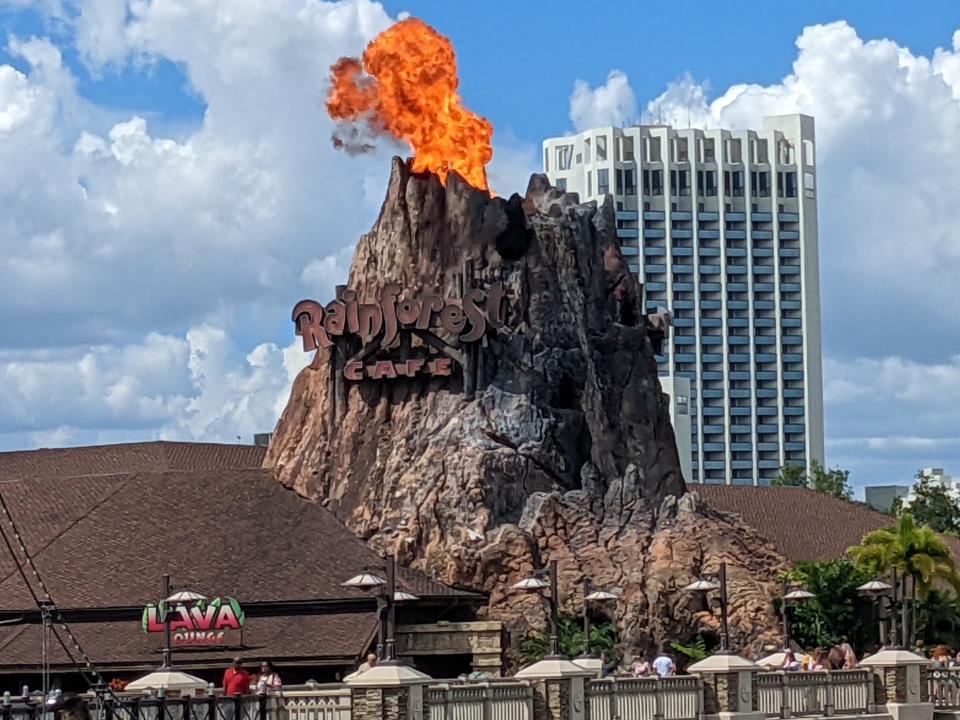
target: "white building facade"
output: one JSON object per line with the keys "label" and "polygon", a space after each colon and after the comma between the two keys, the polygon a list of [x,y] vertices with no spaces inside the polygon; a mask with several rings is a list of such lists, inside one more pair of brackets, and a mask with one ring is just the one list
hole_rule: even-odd
{"label": "white building facade", "polygon": [[690,470],[684,479],[698,483],[768,484],[785,464],[809,467],[812,460],[824,461],[815,138],[813,118],[802,115],[765,117],[762,130],[727,131],[645,126],[595,128],[570,137],[550,138],[543,143],[544,170],[553,184],[590,201],[613,195],[622,252],[644,284],[644,301],[648,313],[664,307],[673,314],[673,327],[658,364],[665,387],[676,377],[690,380]]}

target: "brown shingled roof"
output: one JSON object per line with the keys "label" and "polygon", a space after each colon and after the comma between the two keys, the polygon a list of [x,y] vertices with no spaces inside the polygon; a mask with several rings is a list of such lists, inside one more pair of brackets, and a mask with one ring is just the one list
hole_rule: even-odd
{"label": "brown shingled roof", "polygon": [[[770,487],[711,485],[691,485],[689,489],[696,492],[710,507],[720,511],[738,514],[744,522],[759,531],[791,562],[833,560],[842,558],[848,548],[859,543],[866,533],[894,524],[893,518],[861,504],[838,499],[803,487]],[[960,540],[944,535],[955,559],[960,565]]]}
{"label": "brown shingled roof", "polygon": [[[342,587],[340,583],[366,566],[379,567],[383,561],[322,506],[288,491],[259,466],[264,450],[245,446],[146,443],[130,445],[0,454],[0,480],[15,480],[0,487],[54,601],[62,610],[97,608],[138,608],[159,598],[163,573],[171,573],[176,587],[185,587],[209,596],[233,596],[243,603],[296,603],[370,597],[366,592]],[[250,616],[244,638],[252,653],[280,658],[316,655],[319,642],[324,656],[353,657],[364,649],[375,627],[373,615],[363,612],[351,614],[300,615],[295,618]],[[113,623],[70,623],[95,663],[156,663],[155,649],[147,646],[136,620]],[[0,667],[9,669],[31,665],[39,645],[36,626],[0,626]],[[32,611],[35,605],[6,550],[0,546],[0,613]],[[483,596],[445,586],[416,571],[403,568],[398,571],[398,586],[425,599],[478,599]]]}

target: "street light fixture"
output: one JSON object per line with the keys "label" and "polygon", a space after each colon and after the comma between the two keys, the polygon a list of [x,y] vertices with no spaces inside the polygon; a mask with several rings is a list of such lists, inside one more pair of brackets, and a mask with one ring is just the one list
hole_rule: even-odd
{"label": "street light fixture", "polygon": [[726,655],[732,653],[729,647],[727,578],[726,563],[721,561],[718,572],[714,575],[704,576],[682,588],[686,592],[702,592],[706,593],[718,589],[720,593],[721,628],[719,636],[720,647],[716,654]]}
{"label": "street light fixture", "polygon": [[790,629],[788,617],[788,604],[793,603],[802,602],[814,598],[815,595],[802,587],[797,587],[790,591],[786,578],[782,582],[783,596],[781,606],[783,641],[784,650],[789,649],[790,643]]}
{"label": "street light fixture", "polygon": [[[896,570],[892,569],[891,584],[877,578],[858,587],[857,590],[875,602],[878,612],[878,621],[880,637],[883,647],[890,648],[900,647],[897,624],[897,589]],[[889,615],[889,633],[885,632],[885,621]]]}
{"label": "street light fixture", "polygon": [[[525,591],[541,595],[544,589],[550,589],[547,596],[550,612],[550,622],[549,655],[544,659],[551,660],[563,659],[559,651],[559,633],[557,570],[557,560],[551,560],[547,568],[535,570],[531,576],[512,585],[512,589]],[[548,577],[545,582],[544,577]]]}
{"label": "street light fixture", "polygon": [[580,657],[585,658],[592,658],[590,643],[590,628],[589,603],[604,602],[618,599],[618,595],[614,593],[594,588],[591,578],[584,578],[583,583],[584,600],[583,619],[584,650]]}
{"label": "street light fixture", "polygon": [[378,634],[377,653],[378,659],[382,665],[397,665],[395,646],[395,603],[416,600],[417,596],[405,591],[397,590],[395,581],[396,569],[395,557],[391,554],[386,557],[385,578],[364,568],[363,572],[341,583],[342,587],[349,587],[362,590],[377,590],[378,610]]}

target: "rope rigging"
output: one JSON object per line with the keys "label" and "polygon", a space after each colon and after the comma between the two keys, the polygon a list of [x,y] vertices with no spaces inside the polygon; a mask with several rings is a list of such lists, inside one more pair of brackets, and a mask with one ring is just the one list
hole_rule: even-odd
{"label": "rope rigging", "polygon": [[59,625],[82,660],[82,665],[52,624],[49,626],[62,649],[89,686],[103,688],[116,701],[115,695],[83,649],[59,610],[30,555],[27,550],[21,534],[0,487],[0,511],[9,526],[18,547],[42,592],[45,599],[40,598],[30,581],[21,561],[7,532],[0,522],[0,536],[14,563],[17,571],[43,618],[44,650],[46,643],[46,630],[49,621]]}

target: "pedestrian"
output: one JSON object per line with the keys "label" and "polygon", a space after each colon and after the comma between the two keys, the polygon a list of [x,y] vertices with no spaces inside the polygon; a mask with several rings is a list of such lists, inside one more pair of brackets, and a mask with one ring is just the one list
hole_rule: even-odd
{"label": "pedestrian", "polygon": [[842,669],[847,670],[852,670],[858,668],[858,659],[852,645],[844,639],[840,646],[840,648],[843,654],[843,660]]}
{"label": "pedestrian", "polygon": [[827,670],[838,670],[843,669],[845,661],[845,654],[840,645],[835,645],[827,652],[825,661],[824,663]]}
{"label": "pedestrian", "polygon": [[232,696],[243,695],[249,693],[251,680],[250,675],[244,667],[241,657],[234,657],[232,666],[225,671],[223,681],[223,691],[225,696]]}
{"label": "pedestrian", "polygon": [[278,673],[274,670],[270,661],[263,661],[260,666],[260,671],[256,682],[257,694],[262,695],[279,691],[282,687],[282,681]]}
{"label": "pedestrian", "polygon": [[945,669],[949,667],[950,663],[950,650],[947,646],[940,644],[935,647],[931,659],[936,669]]}
{"label": "pedestrian", "polygon": [[651,663],[642,657],[638,657],[633,663],[631,670],[633,677],[647,677],[651,675]]}
{"label": "pedestrian", "polygon": [[366,662],[361,664],[357,669],[356,674],[361,674],[366,672],[374,668],[377,664],[377,655],[374,653],[369,653],[366,658]]}
{"label": "pedestrian", "polygon": [[785,671],[794,672],[798,671],[800,668],[800,664],[796,658],[795,654],[792,648],[787,648],[784,652],[784,658],[780,669]]}
{"label": "pedestrian", "polygon": [[654,669],[660,677],[665,677],[674,676],[676,669],[673,660],[661,649],[660,653],[656,659],[652,663]]}
{"label": "pedestrian", "polygon": [[821,648],[816,648],[811,654],[807,670],[810,672],[826,671],[828,669],[827,664],[827,659],[825,651]]}

